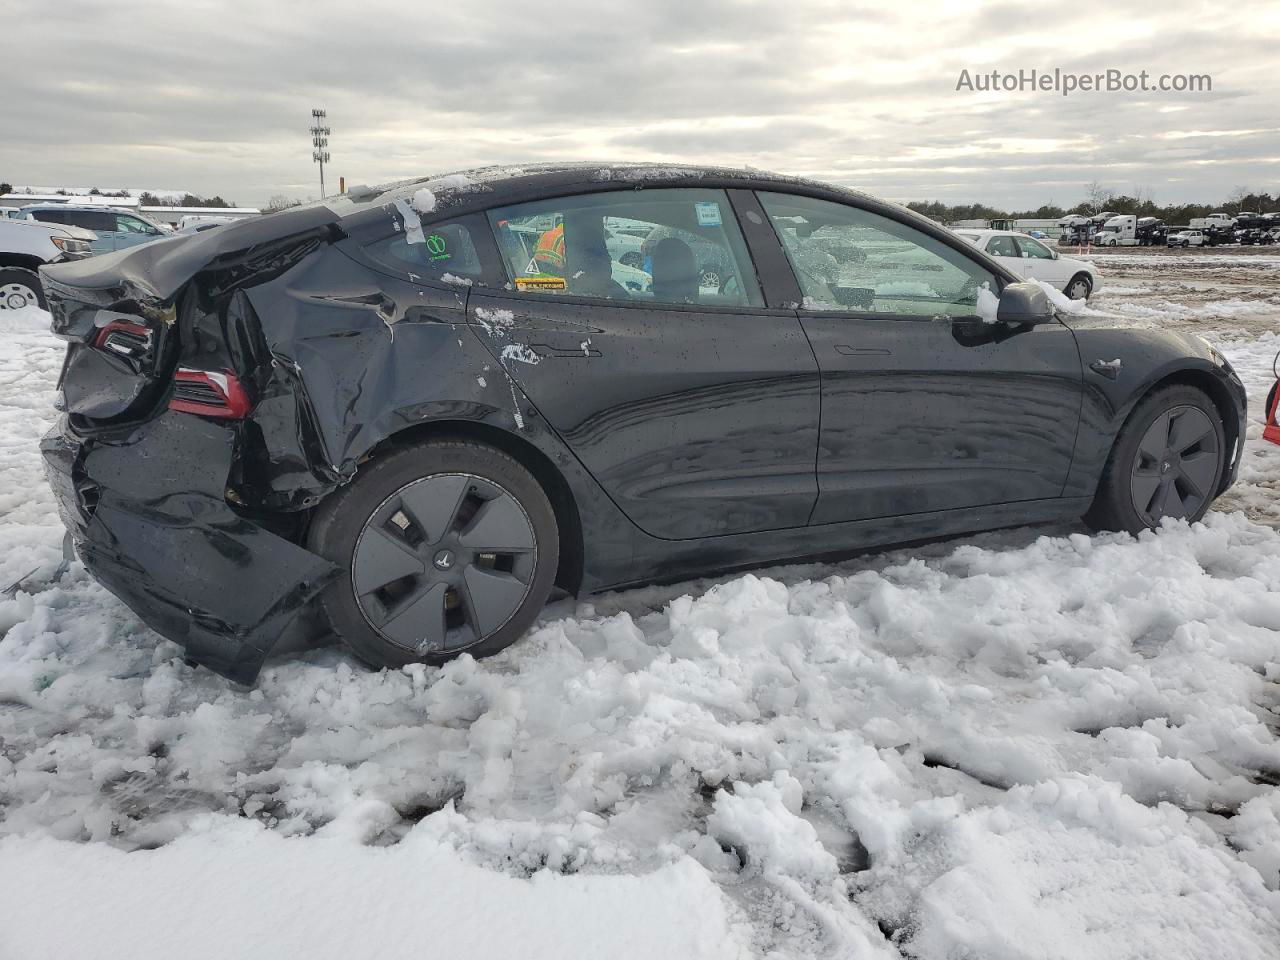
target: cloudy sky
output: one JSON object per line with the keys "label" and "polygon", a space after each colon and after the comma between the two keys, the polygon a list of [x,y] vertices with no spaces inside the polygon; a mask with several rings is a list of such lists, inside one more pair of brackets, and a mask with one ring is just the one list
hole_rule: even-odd
{"label": "cloudy sky", "polygon": [[[319,194],[307,130],[312,106],[327,107],[332,133],[330,179],[371,183],[489,163],[598,158],[743,164],[850,184],[893,199],[979,200],[1005,206],[1078,203],[1089,180],[1120,192],[1147,191],[1159,202],[1221,199],[1239,185],[1280,192],[1280,3],[924,3],[692,0],[425,0],[313,0],[309,3],[210,1],[0,0],[0,180],[21,184],[186,189],[257,205],[280,193],[301,199]],[[1211,74],[1211,93],[957,92],[959,74],[1033,69],[1093,73],[1108,70]]]}

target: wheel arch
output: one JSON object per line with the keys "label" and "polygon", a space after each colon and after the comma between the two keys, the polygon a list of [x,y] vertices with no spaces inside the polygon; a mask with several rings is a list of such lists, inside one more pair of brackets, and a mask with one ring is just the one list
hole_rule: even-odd
{"label": "wheel arch", "polygon": [[1208,370],[1190,367],[1184,367],[1169,372],[1151,383],[1133,397],[1126,411],[1120,429],[1116,431],[1114,442],[1118,442],[1120,434],[1139,404],[1158,390],[1177,385],[1183,385],[1195,388],[1209,396],[1218,412],[1224,429],[1223,460],[1224,469],[1218,492],[1222,493],[1228,481],[1228,468],[1240,438],[1240,425],[1235,405],[1230,392],[1221,379]]}
{"label": "wheel arch", "polygon": [[529,441],[491,424],[473,420],[457,419],[435,419],[412,424],[387,436],[370,450],[367,456],[372,459],[394,450],[428,440],[443,439],[462,439],[485,443],[509,455],[531,472],[547,494],[555,515],[560,535],[560,559],[554,583],[571,595],[578,594],[583,581],[585,550],[582,522],[577,502],[565,477],[546,454]]}
{"label": "wheel arch", "polygon": [[1089,290],[1089,294],[1092,294],[1095,286],[1095,280],[1093,275],[1087,270],[1081,269],[1072,274],[1072,275],[1065,285],[1063,290],[1069,290],[1077,280],[1082,279],[1087,283]]}
{"label": "wheel arch", "polygon": [[48,262],[38,256],[6,252],[0,254],[0,269],[12,268],[25,269],[38,274],[39,268]]}

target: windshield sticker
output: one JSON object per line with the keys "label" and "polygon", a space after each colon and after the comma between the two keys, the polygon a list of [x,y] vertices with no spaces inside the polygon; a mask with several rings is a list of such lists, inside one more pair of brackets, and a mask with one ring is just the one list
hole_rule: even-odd
{"label": "windshield sticker", "polygon": [[698,225],[706,227],[717,227],[722,226],[722,219],[718,202],[695,202],[695,209]]}
{"label": "windshield sticker", "polygon": [[445,238],[438,234],[432,234],[425,239],[426,248],[428,255],[428,259],[432,261],[438,261],[450,259],[451,255],[447,248],[447,242]]}
{"label": "windshield sticker", "polygon": [[514,278],[517,289],[522,291],[531,290],[565,290],[567,285],[565,278],[550,276],[539,276],[527,277],[523,276]]}

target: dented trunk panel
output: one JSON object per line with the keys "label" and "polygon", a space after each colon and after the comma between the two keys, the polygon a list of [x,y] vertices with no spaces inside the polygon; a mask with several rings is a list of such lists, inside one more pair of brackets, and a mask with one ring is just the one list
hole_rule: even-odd
{"label": "dented trunk panel", "polygon": [[122,283],[138,285],[160,299],[170,299],[196,274],[221,257],[238,254],[268,243],[333,224],[338,217],[325,206],[315,206],[286,211],[273,215],[233,222],[215,229],[183,237],[166,238],[106,255],[41,268],[42,277],[64,286],[97,289],[113,287]]}

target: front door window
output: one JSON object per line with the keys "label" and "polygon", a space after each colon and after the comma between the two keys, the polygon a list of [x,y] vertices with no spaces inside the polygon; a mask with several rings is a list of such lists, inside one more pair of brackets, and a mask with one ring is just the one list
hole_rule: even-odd
{"label": "front door window", "polygon": [[856,207],[801,196],[761,193],[760,200],[780,239],[799,282],[807,310],[854,311],[870,315],[899,316],[970,316],[977,313],[978,293],[983,288],[996,290],[995,275],[942,241],[905,224]]}

